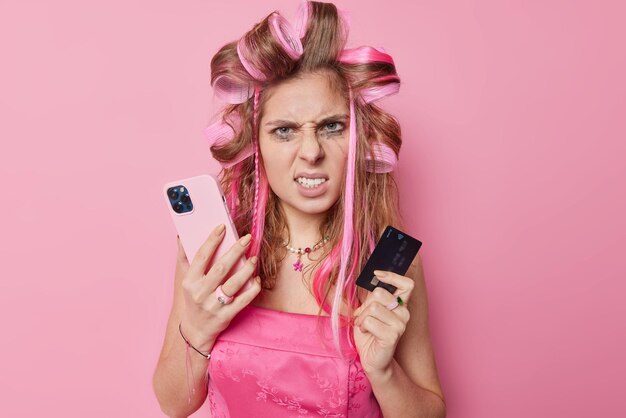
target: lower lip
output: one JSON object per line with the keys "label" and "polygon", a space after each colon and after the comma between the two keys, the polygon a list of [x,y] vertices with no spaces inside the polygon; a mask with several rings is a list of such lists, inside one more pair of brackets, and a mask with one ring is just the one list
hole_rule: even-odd
{"label": "lower lip", "polygon": [[319,196],[323,194],[327,191],[328,187],[328,179],[325,182],[315,187],[309,188],[302,185],[296,181],[294,181],[296,184],[299,192],[302,196],[309,197],[315,197]]}

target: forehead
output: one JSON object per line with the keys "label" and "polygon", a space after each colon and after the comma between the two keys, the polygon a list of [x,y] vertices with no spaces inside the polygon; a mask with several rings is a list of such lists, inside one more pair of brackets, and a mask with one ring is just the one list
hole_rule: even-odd
{"label": "forehead", "polygon": [[331,78],[334,76],[325,72],[304,74],[297,78],[293,78],[282,82],[266,90],[267,96],[261,112],[261,119],[270,118],[279,118],[292,119],[299,122],[312,121],[330,114],[348,111],[348,105],[345,98],[337,88],[337,83]]}

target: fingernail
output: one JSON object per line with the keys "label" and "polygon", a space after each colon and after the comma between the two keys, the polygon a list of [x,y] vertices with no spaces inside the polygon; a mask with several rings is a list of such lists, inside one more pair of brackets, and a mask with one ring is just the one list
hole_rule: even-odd
{"label": "fingernail", "polygon": [[386,276],[386,272],[378,270],[375,270],[374,272],[374,276],[375,275],[379,277],[383,277]]}
{"label": "fingernail", "polygon": [[259,283],[260,285],[261,281],[260,276],[258,276],[254,279],[258,282],[256,283]]}
{"label": "fingernail", "polygon": [[244,247],[248,245],[250,243],[251,239],[251,234],[247,234],[239,240],[240,245],[241,245]]}
{"label": "fingernail", "polygon": [[257,256],[254,256],[249,259],[249,260],[252,264],[256,264],[257,262]]}
{"label": "fingernail", "polygon": [[214,231],[215,236],[219,236],[223,233],[225,229],[225,225],[224,224],[220,224]]}

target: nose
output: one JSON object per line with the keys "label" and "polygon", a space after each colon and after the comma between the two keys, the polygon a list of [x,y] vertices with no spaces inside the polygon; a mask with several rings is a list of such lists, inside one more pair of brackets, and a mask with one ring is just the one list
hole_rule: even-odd
{"label": "nose", "polygon": [[304,133],[300,147],[299,152],[299,157],[304,160],[311,164],[315,164],[319,162],[324,156],[324,150],[315,131],[309,131]]}

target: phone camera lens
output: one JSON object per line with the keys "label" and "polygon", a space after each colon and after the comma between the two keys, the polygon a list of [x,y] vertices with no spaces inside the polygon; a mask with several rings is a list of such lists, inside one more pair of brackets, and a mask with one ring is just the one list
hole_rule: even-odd
{"label": "phone camera lens", "polygon": [[188,194],[181,196],[180,200],[184,203],[188,203],[190,201],[189,196]]}
{"label": "phone camera lens", "polygon": [[174,205],[174,211],[178,213],[182,213],[184,209],[184,207],[182,203],[178,202]]}
{"label": "phone camera lens", "polygon": [[175,189],[171,189],[169,193],[169,196],[171,200],[177,200],[179,196],[178,192]]}

